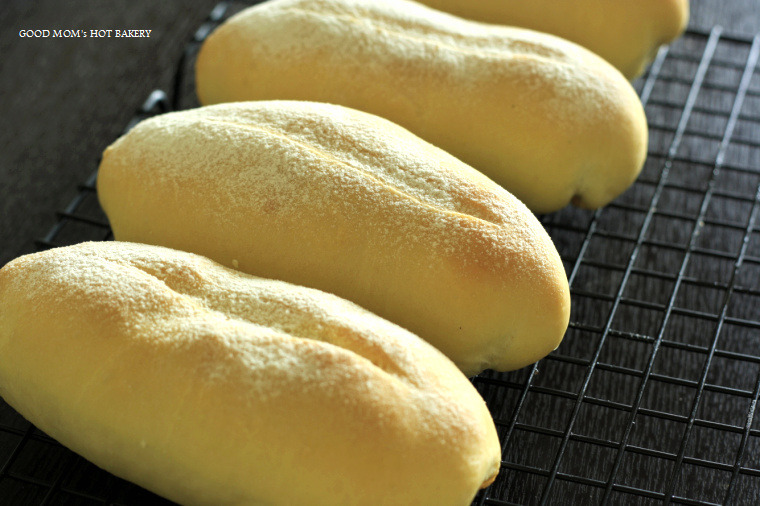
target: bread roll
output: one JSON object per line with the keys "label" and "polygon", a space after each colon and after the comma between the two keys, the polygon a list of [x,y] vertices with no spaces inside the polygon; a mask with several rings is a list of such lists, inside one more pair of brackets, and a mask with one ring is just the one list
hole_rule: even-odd
{"label": "bread roll", "polygon": [[689,0],[456,0],[419,0],[422,4],[466,18],[491,23],[519,26],[557,35],[582,45],[601,56],[615,66],[630,80],[640,75],[655,56],[660,46],[669,43],[681,35],[685,29],[689,18]]}
{"label": "bread roll", "polygon": [[0,395],[35,425],[99,466],[182,504],[223,506],[262,505],[469,505],[478,488],[493,479],[500,465],[500,448],[492,418],[476,390],[448,359],[414,335],[333,295],[276,281],[250,277],[195,255],[150,246],[108,242],[84,244],[21,257],[0,271]]}
{"label": "bread roll", "polygon": [[105,151],[98,176],[98,195],[118,240],[156,244],[197,253],[248,273],[320,289],[347,299],[419,335],[447,355],[468,375],[487,368],[516,369],[538,360],[559,345],[569,320],[569,289],[563,265],[553,243],[531,212],[509,193],[467,165],[384,119],[338,106],[303,102],[279,101],[225,104],[159,116],[141,123]]}
{"label": "bread roll", "polygon": [[201,48],[196,67],[198,96],[202,104],[263,99],[299,99],[340,104],[385,117],[452,154],[497,182],[536,212],[554,211],[573,201],[582,207],[597,208],[608,203],[633,183],[643,164],[647,146],[647,127],[640,100],[628,81],[611,65],[584,48],[552,36],[521,29],[472,23],[405,0],[274,0],[252,7],[230,19],[209,36]]}

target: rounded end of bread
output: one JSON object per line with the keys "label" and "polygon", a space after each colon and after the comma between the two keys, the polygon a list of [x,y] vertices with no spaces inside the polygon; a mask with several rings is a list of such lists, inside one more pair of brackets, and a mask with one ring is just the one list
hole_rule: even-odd
{"label": "rounded end of bread", "polygon": [[[624,192],[634,181],[642,169],[647,152],[648,128],[642,104],[633,86],[615,67],[586,48],[552,35],[525,29],[508,28],[506,32],[533,48],[531,53],[514,57],[508,66],[487,68],[487,93],[466,98],[470,113],[457,121],[466,124],[466,133],[449,134],[446,138],[451,153],[486,174],[537,213],[553,212],[573,203],[588,208],[602,207]],[[496,34],[504,27],[494,27]]]}
{"label": "rounded end of bread", "polygon": [[[549,97],[549,103],[554,103],[555,111],[546,110],[541,117],[547,124],[540,127],[536,133],[546,142],[546,153],[538,156],[547,164],[541,183],[531,187],[531,192],[526,191],[524,201],[533,212],[542,213],[553,212],[569,204],[588,209],[597,209],[608,204],[627,190],[640,174],[647,156],[648,142],[648,125],[641,100],[630,82],[611,64],[582,47],[568,43],[581,65],[556,69],[557,77],[545,91]],[[523,194],[518,192],[517,196],[522,198]]]}
{"label": "rounded end of bread", "polygon": [[575,184],[575,193],[571,200],[572,204],[585,209],[597,209],[605,206],[621,195],[635,182],[643,167],[647,156],[648,144],[648,126],[644,110],[640,100],[632,86],[621,77],[612,85],[613,91],[608,91],[595,107],[600,107],[601,113],[598,123],[593,130],[600,134],[596,140],[592,131],[587,140],[591,155],[586,170],[578,174]]}
{"label": "rounded end of bread", "polygon": [[[641,76],[654,59],[662,46],[669,44],[682,35],[687,27],[690,15],[689,0],[659,0],[647,2],[636,15],[641,19],[624,32],[625,37],[618,36],[619,41],[617,43],[619,56],[614,52],[610,52],[610,60],[619,68],[626,78],[632,81]],[[632,37],[636,37],[643,42],[631,43]],[[634,9],[639,6],[631,3]],[[638,52],[633,50],[639,47]],[[637,30],[631,33],[633,29]]]}
{"label": "rounded end of bread", "polygon": [[539,236],[531,247],[535,255],[541,255],[542,260],[538,265],[531,259],[519,268],[519,300],[514,301],[517,319],[513,328],[511,339],[501,341],[507,345],[509,349],[501,349],[501,357],[493,356],[491,368],[502,371],[519,369],[539,361],[557,348],[563,340],[569,322],[571,303],[569,285],[563,264],[553,244],[548,236]]}
{"label": "rounded end of bread", "polygon": [[656,21],[660,23],[660,31],[659,44],[667,44],[673,41],[682,35],[687,28],[690,16],[690,7],[689,0],[663,0],[660,5],[661,13],[655,17]]}
{"label": "rounded end of bread", "polygon": [[468,241],[469,247],[454,254],[450,260],[458,267],[451,270],[455,277],[445,279],[447,284],[456,284],[461,290],[450,297],[441,296],[437,301],[442,317],[427,322],[442,322],[442,328],[424,328],[418,332],[422,335],[435,335],[439,332],[454,332],[459,339],[436,339],[436,344],[448,357],[454,357],[455,362],[466,375],[473,376],[486,369],[505,371],[519,369],[540,360],[559,346],[568,326],[571,302],[568,282],[563,263],[552,241],[539,222],[522,203],[512,198],[513,214],[526,214],[524,223],[504,223],[499,230],[481,228],[471,234]]}

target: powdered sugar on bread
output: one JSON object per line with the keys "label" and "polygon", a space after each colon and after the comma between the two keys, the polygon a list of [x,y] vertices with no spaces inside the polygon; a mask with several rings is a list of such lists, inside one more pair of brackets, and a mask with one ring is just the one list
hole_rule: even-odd
{"label": "powdered sugar on bread", "polygon": [[404,0],[334,0],[329,2],[305,0],[271,0],[241,12],[217,28],[203,44],[196,63],[196,87],[202,105],[247,100],[295,99],[339,104],[387,118],[479,170],[518,197],[536,212],[553,211],[573,201],[587,207],[601,207],[628,187],[641,169],[646,152],[647,130],[643,109],[633,87],[614,67],[582,47],[553,36],[524,29],[471,22]]}
{"label": "powdered sugar on bread", "polygon": [[194,255],[157,247],[115,242],[81,244],[19,258],[0,270],[0,395],[40,428],[100,466],[183,504],[356,504],[370,497],[379,504],[469,504],[478,488],[498,471],[500,450],[492,420],[476,390],[448,359],[412,334],[348,302],[323,292],[241,274]]}
{"label": "powdered sugar on bread", "polygon": [[[194,252],[250,273],[317,288],[344,297],[418,334],[445,353],[469,374],[486,367],[509,368],[535,360],[557,346],[567,323],[568,306],[567,281],[556,249],[536,218],[514,197],[477,171],[386,120],[339,106],[304,102],[270,101],[219,105],[152,118],[140,124],[105,152],[98,181],[99,196],[118,240],[152,243]],[[511,352],[524,334],[528,350]]]}

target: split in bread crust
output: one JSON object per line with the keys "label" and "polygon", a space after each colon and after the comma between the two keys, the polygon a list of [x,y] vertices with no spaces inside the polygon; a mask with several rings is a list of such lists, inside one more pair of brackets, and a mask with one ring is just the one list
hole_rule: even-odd
{"label": "split in bread crust", "polygon": [[646,155],[648,131],[642,105],[632,85],[609,63],[581,46],[550,35],[524,29],[484,24],[465,20],[404,0],[272,0],[245,10],[218,27],[204,42],[196,62],[196,88],[202,105],[249,100],[292,99],[339,104],[381,116],[400,125],[479,170],[512,193],[535,212],[551,212],[572,203],[589,208],[602,207],[628,188],[640,172]]}
{"label": "split in bread crust", "polygon": [[60,248],[18,258],[0,270],[0,396],[41,429],[101,467],[183,504],[224,506],[263,505],[469,505],[479,487],[492,481],[500,466],[500,447],[491,416],[474,387],[446,357],[412,334],[336,296],[286,283],[251,277],[195,255],[152,246],[107,242]]}
{"label": "split in bread crust", "polygon": [[511,370],[533,363],[557,347],[566,329],[569,316],[569,290],[564,267],[553,243],[533,214],[512,195],[475,170],[389,121],[343,107],[319,103],[275,101],[224,104],[158,116],[142,122],[105,151],[98,176],[98,195],[118,240],[155,244],[197,253],[249,273],[319,289],[341,296],[417,334],[446,354],[468,375],[488,368]]}

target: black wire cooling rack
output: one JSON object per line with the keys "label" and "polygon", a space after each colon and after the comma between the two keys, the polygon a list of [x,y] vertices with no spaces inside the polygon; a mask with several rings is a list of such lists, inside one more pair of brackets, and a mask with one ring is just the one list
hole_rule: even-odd
{"label": "black wire cooling rack", "polygon": [[[560,348],[536,365],[511,373],[486,372],[472,380],[486,400],[497,427],[503,448],[502,469],[494,485],[477,495],[473,505],[582,504],[758,504],[760,500],[760,416],[754,416],[760,391],[760,74],[758,68],[760,40],[728,36],[717,27],[709,32],[690,31],[672,46],[660,52],[647,74],[636,83],[650,122],[650,149],[645,168],[633,187],[613,203],[595,212],[569,208],[541,218],[564,260],[572,292],[571,324]],[[100,470],[44,435],[6,405],[0,404],[0,503],[27,505],[138,505],[171,503]],[[92,240],[111,240],[109,225],[96,199],[94,173],[39,244],[40,249]],[[196,105],[190,72],[199,45],[211,29],[237,8],[224,3],[215,8],[182,55],[172,95],[154,91],[128,127],[150,115]]]}

